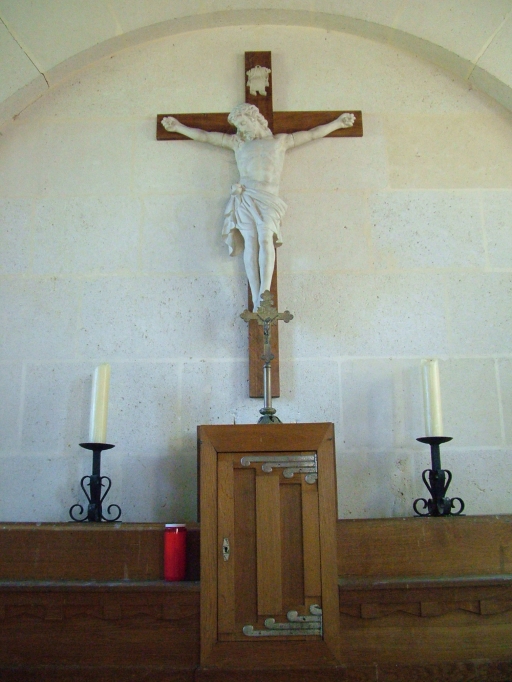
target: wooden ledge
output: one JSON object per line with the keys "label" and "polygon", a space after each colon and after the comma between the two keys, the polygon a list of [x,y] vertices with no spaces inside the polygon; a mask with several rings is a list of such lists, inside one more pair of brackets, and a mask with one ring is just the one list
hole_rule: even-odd
{"label": "wooden ledge", "polygon": [[493,576],[512,573],[512,515],[471,516],[446,517],[406,517],[379,519],[347,519],[338,521],[338,576],[371,579],[380,576],[400,580],[407,577],[428,578],[432,576]]}
{"label": "wooden ledge", "polygon": [[[157,581],[163,579],[164,523],[6,523],[0,524],[0,581],[71,581],[94,582]],[[187,523],[187,581],[199,580],[199,527],[197,523]]]}
{"label": "wooden ledge", "polygon": [[376,620],[405,613],[409,616],[415,616],[422,620],[447,614],[459,614],[455,617],[461,620],[461,612],[469,613],[473,616],[496,616],[512,611],[512,574],[498,574],[494,575],[444,576],[389,578],[385,577],[351,578],[340,578],[338,582],[339,588],[339,605],[340,613],[353,618]]}
{"label": "wooden ledge", "polygon": [[45,581],[41,580],[26,580],[16,581],[2,580],[0,584],[0,592],[13,592],[22,591],[35,592],[39,591],[50,592],[58,592],[62,591],[71,592],[154,592],[200,593],[200,581],[167,581],[163,580],[137,581],[126,580],[120,581],[98,581],[64,580]]}
{"label": "wooden ledge", "polygon": [[[58,533],[73,532],[110,532],[114,531],[117,533],[121,531],[133,533],[134,532],[163,531],[165,527],[165,523],[137,523],[121,522],[109,523],[105,522],[101,523],[84,523],[68,521],[66,522],[5,522],[0,524],[0,531],[5,532],[36,532],[41,533],[42,531]],[[193,529],[198,528],[198,523],[186,523],[187,529]]]}
{"label": "wooden ledge", "polygon": [[381,590],[400,589],[404,590],[413,589],[447,588],[460,587],[512,586],[512,574],[500,574],[496,575],[441,576],[421,577],[409,577],[395,578],[381,577],[349,578],[339,577],[338,582],[340,590],[348,591],[353,590]]}

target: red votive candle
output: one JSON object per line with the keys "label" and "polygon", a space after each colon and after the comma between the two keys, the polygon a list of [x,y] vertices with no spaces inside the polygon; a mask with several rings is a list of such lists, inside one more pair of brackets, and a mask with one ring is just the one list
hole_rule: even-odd
{"label": "red votive candle", "polygon": [[184,580],[186,573],[186,542],[187,532],[185,524],[166,524],[164,534],[164,579],[170,581],[179,581]]}

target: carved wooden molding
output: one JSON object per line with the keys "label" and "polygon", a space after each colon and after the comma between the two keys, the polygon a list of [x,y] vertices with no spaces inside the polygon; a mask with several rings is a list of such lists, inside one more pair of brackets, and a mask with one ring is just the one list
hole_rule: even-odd
{"label": "carved wooden molding", "polygon": [[488,599],[481,600],[451,601],[431,601],[403,603],[376,603],[348,604],[340,603],[340,613],[356,618],[367,619],[377,619],[386,617],[392,614],[401,612],[423,618],[431,618],[459,611],[464,611],[481,616],[490,616],[512,611],[512,600]]}
{"label": "carved wooden molding", "polygon": [[53,591],[48,593],[36,592],[28,592],[0,593],[0,621],[10,621],[29,618],[45,621],[64,621],[81,617],[92,618],[105,621],[117,621],[143,617],[158,621],[174,621],[197,616],[199,612],[199,594],[169,597],[165,592],[156,593],[100,593],[92,594],[85,589],[82,593],[78,590],[69,595]]}
{"label": "carved wooden molding", "polygon": [[340,613],[355,619],[368,620],[376,620],[385,618],[394,614],[404,614],[425,620],[458,612],[488,617],[512,611],[512,574],[498,574],[494,575],[445,577],[413,577],[393,578],[383,577],[361,578],[339,578]]}

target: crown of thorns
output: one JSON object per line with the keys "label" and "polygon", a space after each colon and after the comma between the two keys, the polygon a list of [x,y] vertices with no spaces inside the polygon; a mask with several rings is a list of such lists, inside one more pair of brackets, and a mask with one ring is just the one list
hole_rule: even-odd
{"label": "crown of thorns", "polygon": [[236,120],[242,116],[244,116],[256,122],[266,130],[270,130],[267,121],[255,105],[244,103],[243,104],[237,105],[230,113],[228,117],[228,122],[236,126]]}

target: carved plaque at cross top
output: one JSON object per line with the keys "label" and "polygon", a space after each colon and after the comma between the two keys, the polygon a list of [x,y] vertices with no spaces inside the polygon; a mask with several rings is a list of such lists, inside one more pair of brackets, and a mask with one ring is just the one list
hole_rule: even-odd
{"label": "carved plaque at cross top", "polygon": [[[245,70],[248,77],[245,90],[245,99],[246,103],[255,105],[266,119],[273,134],[287,133],[291,134],[328,124],[341,115],[341,111],[273,112],[272,89],[271,52],[245,52]],[[261,356],[263,347],[263,334],[262,327],[252,320],[249,324],[249,395],[256,398],[263,397],[263,377]],[[175,118],[186,126],[212,132],[234,135],[234,128],[228,121],[228,113],[176,114]],[[353,126],[340,128],[329,133],[328,137],[359,137],[363,136],[361,111],[346,112],[354,116]],[[272,353],[275,357],[272,367],[272,397],[280,396],[279,371],[279,351],[278,332],[277,327],[272,338]],[[162,124],[162,120],[171,115],[163,114],[157,116],[157,140],[188,140],[186,136],[174,131],[170,132]],[[271,290],[274,304],[278,308],[277,291],[277,261],[272,278]],[[248,298],[249,309],[253,308],[250,288]]]}

